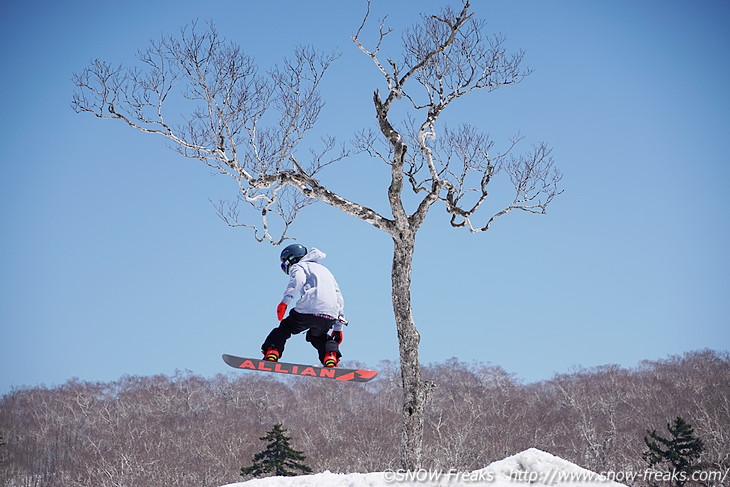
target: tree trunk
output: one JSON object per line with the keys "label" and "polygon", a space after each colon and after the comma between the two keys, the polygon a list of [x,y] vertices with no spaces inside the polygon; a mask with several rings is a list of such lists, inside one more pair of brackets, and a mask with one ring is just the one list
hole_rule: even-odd
{"label": "tree trunk", "polygon": [[394,246],[392,269],[392,298],[399,343],[401,372],[404,398],[403,403],[403,419],[401,441],[401,467],[408,470],[415,470],[421,467],[421,460],[424,420],[424,411],[430,385],[422,380],[418,351],[420,336],[413,320],[410,295],[411,275],[415,241],[415,233],[393,238]]}

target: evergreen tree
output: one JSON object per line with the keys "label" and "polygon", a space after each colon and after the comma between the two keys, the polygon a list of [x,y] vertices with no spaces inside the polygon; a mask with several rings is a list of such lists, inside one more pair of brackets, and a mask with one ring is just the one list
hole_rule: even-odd
{"label": "evergreen tree", "polygon": [[649,437],[644,436],[644,441],[648,448],[643,454],[643,458],[648,464],[650,468],[663,463],[669,464],[672,468],[672,473],[670,477],[676,486],[680,487],[686,483],[692,472],[698,470],[699,466],[697,462],[704,448],[702,441],[694,435],[693,428],[680,417],[676,417],[673,423],[668,423],[667,428],[672,438],[665,438],[659,435],[656,430],[648,431]]}
{"label": "evergreen tree", "polygon": [[[294,450],[289,443],[290,438],[285,435],[287,430],[282,428],[282,424],[278,423],[264,436],[258,439],[270,442],[265,449],[254,456],[254,461],[252,465],[241,469],[241,476],[251,475],[257,477],[273,472],[277,476],[293,476],[305,473],[311,473],[312,471],[308,466],[300,462],[307,458],[303,456],[301,451]],[[301,473],[296,473],[291,470],[297,470]]]}

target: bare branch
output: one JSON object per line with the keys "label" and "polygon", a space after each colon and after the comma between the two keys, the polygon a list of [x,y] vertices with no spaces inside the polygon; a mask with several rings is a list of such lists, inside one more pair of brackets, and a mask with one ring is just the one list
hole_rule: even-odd
{"label": "bare branch", "polygon": [[548,206],[556,196],[562,193],[558,186],[562,178],[562,174],[554,167],[550,149],[544,144],[537,144],[529,153],[518,156],[504,155],[505,161],[500,160],[498,164],[508,175],[514,189],[514,197],[511,203],[490,217],[486,224],[480,227],[475,227],[472,221],[472,217],[482,205],[488,196],[486,186],[494,171],[485,171],[481,192],[477,191],[478,199],[469,209],[459,206],[459,201],[462,195],[449,196],[447,200],[447,211],[452,215],[451,225],[455,227],[466,227],[473,233],[486,231],[496,219],[514,210],[542,214],[546,213]]}
{"label": "bare branch", "polygon": [[[359,138],[359,149],[373,156],[388,161],[393,168],[389,196],[396,222],[404,221],[406,213],[400,195],[403,177],[407,178],[411,190],[422,197],[414,212],[407,217],[409,225],[418,228],[432,205],[438,201],[443,202],[454,227],[465,227],[474,232],[485,231],[495,219],[515,209],[535,213],[544,213],[552,199],[561,192],[557,187],[562,175],[554,169],[549,150],[543,143],[527,155],[516,157],[511,154],[520,137],[514,139],[503,154],[493,154],[494,144],[489,137],[464,124],[455,130],[443,129],[443,133],[437,134],[437,122],[441,114],[452,101],[479,90],[491,91],[499,87],[517,83],[532,72],[522,66],[524,54],[521,50],[509,55],[504,46],[504,36],[484,36],[484,22],[474,18],[467,0],[459,11],[447,7],[438,15],[422,16],[422,21],[403,34],[404,50],[400,63],[388,58],[389,71],[384,70],[378,58],[384,36],[380,36],[375,50],[367,51],[359,40],[367,19],[367,15],[353,40],[379,67],[386,78],[389,92],[383,99],[376,91],[374,102],[381,133],[390,144],[387,152],[377,149],[372,134],[362,133]],[[473,221],[489,196],[488,186],[500,171],[507,175],[514,189],[514,199],[481,226]],[[389,113],[391,103],[402,95],[406,97],[415,111],[424,113],[419,124],[409,113],[405,130],[396,129]],[[416,147],[418,151],[408,151],[408,147]]]}
{"label": "bare branch", "polygon": [[392,32],[392,29],[386,29],[384,26],[385,19],[382,19],[379,23],[379,36],[375,48],[371,51],[365,48],[360,39],[361,32],[365,26],[370,13],[371,4],[369,0],[367,2],[367,9],[362,22],[355,35],[351,37],[351,38],[362,52],[369,56],[386,79],[388,86],[391,91],[394,87],[396,77],[387,72],[377,57],[382,43],[386,36]]}
{"label": "bare branch", "polygon": [[[197,159],[220,173],[232,177],[239,185],[239,196],[235,203],[218,207],[219,214],[230,225],[255,229],[254,238],[277,244],[287,238],[287,231],[299,212],[320,195],[330,204],[343,204],[350,213],[370,215],[372,211],[355,203],[330,196],[313,177],[325,168],[346,158],[350,152],[330,137],[322,138],[322,149],[310,149],[310,159],[305,166],[294,164],[297,148],[312,129],[324,105],[319,89],[324,75],[337,57],[336,53],[324,54],[310,47],[297,47],[292,57],[283,60],[264,73],[259,72],[254,60],[242,52],[240,47],[221,38],[213,24],[202,30],[195,24],[181,29],[179,36],[165,36],[137,54],[142,66],[133,68],[115,67],[97,60],[73,77],[77,90],[71,103],[76,112],[89,112],[100,118],[117,119],[138,130],[163,136],[171,142],[171,147],[185,157]],[[258,226],[239,222],[237,207],[244,201],[262,218]],[[379,214],[370,219],[384,226],[385,220]],[[177,113],[189,113],[183,119]]]}

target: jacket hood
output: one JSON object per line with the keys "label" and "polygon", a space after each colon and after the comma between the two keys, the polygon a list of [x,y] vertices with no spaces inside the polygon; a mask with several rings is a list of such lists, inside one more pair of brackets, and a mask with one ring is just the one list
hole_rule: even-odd
{"label": "jacket hood", "polygon": [[312,248],[301,260],[300,262],[306,262],[304,261],[313,262],[318,262],[326,257],[325,253],[316,248]]}

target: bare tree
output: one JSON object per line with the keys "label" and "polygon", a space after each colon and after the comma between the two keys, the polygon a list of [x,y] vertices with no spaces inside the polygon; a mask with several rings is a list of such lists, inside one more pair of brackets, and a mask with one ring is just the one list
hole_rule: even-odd
{"label": "bare tree", "polygon": [[[393,238],[392,295],[399,340],[402,377],[405,396],[403,410],[402,464],[406,468],[420,467],[424,413],[429,387],[421,378],[418,356],[419,334],[412,317],[410,295],[411,271],[416,235],[432,206],[438,202],[443,203],[454,227],[466,227],[472,232],[486,231],[495,219],[515,209],[542,214],[558,191],[557,185],[561,177],[553,167],[549,149],[541,144],[529,155],[513,156],[511,150],[495,156],[491,152],[493,142],[476,128],[464,124],[454,131],[445,129],[443,138],[437,138],[436,122],[443,111],[455,100],[476,90],[493,90],[500,86],[516,83],[530,72],[521,68],[522,53],[507,56],[501,37],[483,38],[484,23],[473,18],[466,0],[460,12],[447,8],[439,15],[423,16],[421,22],[403,35],[404,49],[400,62],[387,59],[384,64],[379,55],[384,40],[390,32],[381,21],[377,43],[369,50],[359,39],[367,21],[367,15],[353,39],[362,52],[369,56],[382,74],[387,84],[387,93],[375,92],[373,98],[379,129],[387,144],[387,152],[378,150],[376,137],[369,132],[359,138],[361,148],[372,155],[382,158],[391,168],[391,179],[388,194],[392,215],[385,229]],[[514,186],[515,194],[512,202],[486,220],[483,225],[475,225],[473,218],[486,200],[492,176],[505,170]],[[401,100],[408,105],[410,118],[404,129],[397,129],[390,113],[392,106]],[[403,190],[406,179],[417,198],[414,210],[409,211],[404,203]]]}
{"label": "bare tree", "polygon": [[[372,48],[363,40],[371,5],[352,40],[360,50],[370,58],[384,78],[386,91],[375,91],[373,98],[378,130],[359,133],[354,144],[357,150],[383,160],[391,170],[387,190],[390,212],[387,216],[329,190],[319,179],[322,170],[350,154],[328,137],[306,163],[298,157],[298,147],[315,123],[324,103],[318,91],[323,75],[337,56],[299,47],[290,58],[261,74],[255,63],[234,44],[221,39],[213,25],[201,34],[195,25],[181,30],[179,38],[165,37],[138,54],[142,68],[116,67],[98,60],[73,77],[77,88],[72,104],[76,112],[89,112],[101,118],[117,119],[138,130],[165,136],[177,151],[232,177],[239,186],[238,202],[218,205],[220,214],[229,224],[252,228],[256,239],[280,245],[300,210],[313,201],[320,200],[387,233],[393,239],[392,300],[399,341],[401,376],[404,397],[400,460],[404,468],[414,469],[420,467],[425,407],[431,385],[422,379],[418,353],[420,337],[412,316],[410,286],[416,235],[433,205],[440,202],[450,216],[451,225],[479,233],[490,228],[495,219],[513,210],[542,214],[557,194],[561,174],[554,168],[549,147],[540,143],[521,156],[514,153],[519,137],[510,142],[506,151],[495,154],[490,137],[468,124],[437,132],[439,117],[452,102],[466,95],[520,82],[530,71],[521,67],[523,53],[507,54],[502,37],[484,35],[484,23],[474,18],[467,0],[459,11],[447,8],[437,15],[423,16],[419,23],[403,34],[403,51],[399,59],[381,58],[381,50],[390,32],[381,21]],[[492,178],[504,174],[514,188],[514,198],[494,213],[481,212]],[[408,113],[404,120],[395,120],[391,108],[401,102]],[[242,218],[239,203],[247,203],[255,212]],[[188,114],[176,123],[175,112]],[[254,213],[261,223],[251,224]]]}

